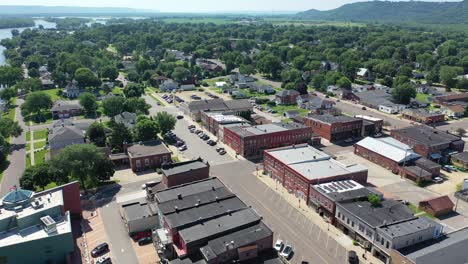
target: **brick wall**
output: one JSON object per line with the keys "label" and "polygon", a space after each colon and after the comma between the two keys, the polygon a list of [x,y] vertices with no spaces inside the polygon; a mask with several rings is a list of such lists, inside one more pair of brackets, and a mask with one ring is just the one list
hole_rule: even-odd
{"label": "brick wall", "polygon": [[170,188],[174,186],[180,185],[192,182],[201,180],[206,179],[209,177],[209,167],[207,166],[205,167],[180,173],[171,175],[168,178],[167,176],[163,174],[162,181],[166,188]]}
{"label": "brick wall", "polygon": [[[164,153],[166,154],[161,154],[143,157],[134,158],[130,158],[130,165],[133,171],[137,172],[138,171],[142,171],[147,169],[156,168],[160,168],[163,163],[166,162],[171,162],[171,154],[169,153]],[[140,166],[136,166],[139,162]]]}
{"label": "brick wall", "polygon": [[375,163],[389,170],[396,172],[398,172],[399,168],[399,167],[398,163],[381,155],[363,147],[358,145],[354,145],[354,152],[355,154]]}

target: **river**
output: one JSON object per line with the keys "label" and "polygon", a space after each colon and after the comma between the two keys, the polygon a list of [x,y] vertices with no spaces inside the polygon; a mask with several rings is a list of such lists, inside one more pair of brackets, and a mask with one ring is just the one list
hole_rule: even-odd
{"label": "river", "polygon": [[[12,37],[11,32],[11,30],[16,29],[20,31],[20,32],[28,28],[26,27],[24,28],[12,28],[0,29],[0,41],[7,38],[11,38]],[[33,22],[35,22],[35,26],[30,28],[36,28],[40,25],[47,29],[54,28],[56,27],[56,23],[52,22],[48,22],[44,20],[38,19]],[[6,65],[6,59],[3,53],[5,49],[6,48],[0,45],[0,66]]]}

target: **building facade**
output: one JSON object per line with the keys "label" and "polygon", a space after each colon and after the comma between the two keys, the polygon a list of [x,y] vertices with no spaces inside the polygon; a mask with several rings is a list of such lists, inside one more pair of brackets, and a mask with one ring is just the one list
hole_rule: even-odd
{"label": "building facade", "polygon": [[351,117],[340,115],[342,116],[322,115],[312,115],[304,118],[304,124],[309,127],[310,127],[313,132],[330,141],[334,141],[343,140],[348,138],[361,137],[363,124],[363,120]]}

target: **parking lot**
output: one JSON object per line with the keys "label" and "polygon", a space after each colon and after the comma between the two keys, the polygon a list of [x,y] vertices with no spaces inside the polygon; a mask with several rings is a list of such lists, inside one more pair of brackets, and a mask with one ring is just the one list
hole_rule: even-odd
{"label": "parking lot", "polygon": [[85,237],[86,245],[86,249],[84,253],[87,254],[82,262],[86,263],[86,257],[93,261],[93,263],[105,256],[109,256],[115,264],[117,263],[111,253],[112,249],[112,245],[109,245],[110,251],[106,252],[98,257],[94,258],[91,256],[91,252],[95,247],[104,242],[109,243],[108,240],[104,224],[99,210],[92,212],[83,212],[84,217],[87,217],[83,221],[83,236]]}

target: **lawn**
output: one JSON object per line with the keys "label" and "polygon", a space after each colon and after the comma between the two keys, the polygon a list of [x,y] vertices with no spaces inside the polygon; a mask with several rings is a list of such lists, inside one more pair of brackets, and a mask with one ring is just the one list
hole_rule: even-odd
{"label": "lawn", "polygon": [[36,114],[25,117],[24,120],[26,123],[30,121],[31,121],[35,124],[49,124],[53,122],[52,112],[45,112],[43,113],[42,114],[42,120],[38,120],[40,119],[35,116],[37,116]]}
{"label": "lawn", "polygon": [[408,206],[411,211],[413,211],[413,213],[418,215],[419,216],[423,216],[431,219],[435,219],[436,218],[431,215],[420,209],[415,205],[413,204],[409,204]]}
{"label": "lawn", "polygon": [[31,167],[31,162],[30,155],[28,152],[26,155],[26,168]]}
{"label": "lawn", "polygon": [[6,112],[2,113],[2,117],[12,119],[10,120],[15,120],[15,116],[16,110],[15,112],[16,105],[16,101],[17,97],[13,98],[9,107],[8,111],[4,111]]}
{"label": "lawn", "polygon": [[54,101],[54,102],[60,99],[65,100],[67,99],[65,98],[64,98],[58,95],[58,93],[61,89],[60,88],[56,88],[56,89],[43,90],[42,92],[43,92],[51,96],[52,101]]}
{"label": "lawn", "polygon": [[44,163],[46,155],[48,151],[49,150],[42,150],[40,151],[34,152],[35,162],[36,165],[43,163]]}
{"label": "lawn", "polygon": [[42,130],[34,131],[34,140],[37,140],[46,139],[48,135],[48,131],[49,130],[46,129]]}
{"label": "lawn", "polygon": [[264,107],[267,108],[271,108],[272,110],[276,110],[278,115],[283,116],[283,113],[287,111],[293,110],[297,110],[301,116],[307,116],[307,115],[309,112],[310,111],[306,109],[302,109],[295,105],[277,105],[273,107],[269,107],[269,106],[265,104]]}
{"label": "lawn", "polygon": [[37,142],[34,142],[34,149],[40,149],[44,147],[45,147],[46,143],[46,141],[41,141]]}
{"label": "lawn", "polygon": [[429,99],[430,95],[422,93],[419,93],[417,94],[415,99],[419,101],[429,103],[428,97]]}
{"label": "lawn", "polygon": [[30,141],[30,133],[28,130],[26,133],[26,141]]}

